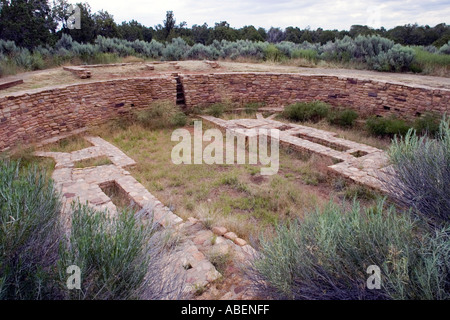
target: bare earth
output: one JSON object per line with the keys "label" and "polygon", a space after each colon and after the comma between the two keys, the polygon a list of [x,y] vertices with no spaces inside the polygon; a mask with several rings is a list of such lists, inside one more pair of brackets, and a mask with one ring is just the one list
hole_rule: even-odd
{"label": "bare earth", "polygon": [[299,67],[274,63],[243,63],[237,62],[219,61],[220,68],[213,69],[209,65],[202,61],[181,61],[176,64],[181,68],[175,69],[174,65],[167,62],[154,65],[155,71],[147,70],[144,63],[135,63],[122,66],[91,68],[92,78],[82,80],[61,67],[38,71],[28,72],[12,76],[1,78],[0,83],[18,79],[24,79],[23,84],[0,91],[0,97],[9,93],[55,86],[73,84],[83,82],[93,82],[101,80],[107,80],[131,77],[142,77],[159,75],[176,72],[181,73],[249,72],[265,72],[288,73],[311,74],[327,75],[349,77],[361,79],[374,80],[393,83],[401,83],[409,85],[430,87],[450,90],[450,78],[402,73],[389,73],[363,70],[314,67],[313,68]]}

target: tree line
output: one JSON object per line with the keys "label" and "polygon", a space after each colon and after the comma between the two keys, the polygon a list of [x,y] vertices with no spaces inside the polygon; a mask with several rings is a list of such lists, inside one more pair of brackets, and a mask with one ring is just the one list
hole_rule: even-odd
{"label": "tree line", "polygon": [[233,29],[227,21],[221,21],[210,27],[207,23],[201,25],[195,24],[189,28],[184,21],[177,23],[173,11],[167,11],[165,19],[159,24],[148,27],[135,20],[125,21],[119,24],[114,21],[113,15],[104,10],[93,13],[90,6],[87,2],[75,4],[80,8],[81,20],[81,29],[70,29],[70,14],[69,9],[70,3],[66,0],[55,0],[50,4],[48,0],[0,0],[0,39],[11,40],[19,46],[32,49],[38,46],[53,45],[60,39],[63,33],[71,36],[73,40],[82,43],[93,43],[98,36],[121,39],[129,41],[141,40],[149,42],[153,39],[160,42],[168,42],[176,38],[181,38],[189,45],[199,44],[210,45],[215,40],[235,41],[239,40],[262,41],[273,43],[288,41],[295,43],[307,42],[324,44],[335,39],[342,39],[346,36],[354,38],[360,35],[378,35],[403,45],[420,45],[424,46],[433,45],[439,48],[450,40],[450,27],[444,23],[431,27],[427,25],[410,24],[393,28],[388,30],[383,27],[375,29],[362,25],[352,25],[350,30],[325,30],[321,28],[314,30],[292,26],[285,28],[272,27],[267,30],[261,27],[257,28],[251,25]]}

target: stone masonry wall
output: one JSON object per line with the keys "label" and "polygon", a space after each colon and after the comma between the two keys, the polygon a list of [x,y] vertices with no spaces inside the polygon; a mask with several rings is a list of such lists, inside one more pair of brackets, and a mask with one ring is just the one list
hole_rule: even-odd
{"label": "stone masonry wall", "polygon": [[187,107],[218,102],[228,99],[233,101],[252,102],[266,102],[266,106],[284,106],[290,103],[300,101],[322,100],[336,106],[340,105],[354,109],[363,115],[370,115],[375,114],[383,116],[394,114],[400,117],[409,119],[429,111],[443,114],[450,111],[450,90],[432,88],[424,86],[410,86],[403,84],[333,76],[316,75],[259,73],[218,73],[214,74],[193,74],[179,75],[184,86],[185,98]]}
{"label": "stone masonry wall", "polygon": [[166,77],[136,78],[104,81],[41,89],[32,91],[12,93],[7,95],[0,95],[0,151],[19,143],[27,143],[46,139],[59,134],[90,125],[95,125],[134,109],[146,107],[154,100],[170,100],[176,102],[176,81],[174,77],[168,76]]}
{"label": "stone masonry wall", "polygon": [[[248,102],[266,102],[266,106],[282,106],[298,101],[322,100],[336,106],[340,105],[354,109],[363,115],[377,114],[383,116],[395,114],[403,118],[413,118],[428,111],[444,114],[450,112],[450,90],[394,83],[333,76],[315,75],[261,73],[216,73],[212,74],[179,74],[184,88],[186,107],[209,104],[225,100]],[[146,107],[154,100],[170,100],[175,102],[177,93],[176,80],[173,75],[154,77],[122,79],[94,82],[5,94],[0,94],[0,151],[19,143],[28,143],[44,139],[90,125],[95,125],[134,109]]]}

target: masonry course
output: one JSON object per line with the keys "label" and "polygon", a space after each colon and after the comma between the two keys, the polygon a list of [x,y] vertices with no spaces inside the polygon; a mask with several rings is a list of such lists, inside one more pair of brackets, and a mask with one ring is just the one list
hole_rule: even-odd
{"label": "masonry course", "polygon": [[[363,115],[378,115],[383,116],[396,115],[401,118],[410,119],[427,112],[435,112],[440,114],[449,113],[450,90],[430,87],[335,76],[282,73],[212,73],[208,74],[178,74],[183,87],[186,109],[228,100],[242,102],[265,102],[267,108],[279,108],[297,101],[323,100],[335,106],[343,106],[354,109]],[[99,124],[135,109],[144,108],[156,100],[164,100],[177,101],[177,83],[174,75],[128,78],[84,83],[4,94],[0,94],[0,151],[18,144],[36,142],[85,127]]]}
{"label": "masonry course", "polygon": [[184,88],[187,108],[205,104],[210,104],[226,100],[241,102],[265,102],[267,107],[278,107],[287,105],[291,103],[315,100],[321,100],[336,106],[343,106],[354,109],[363,115],[371,115],[376,114],[381,116],[396,115],[401,118],[411,119],[420,114],[431,112],[443,114],[450,111],[450,90],[417,85],[408,85],[400,83],[392,83],[362,79],[324,75],[307,75],[288,73],[284,74],[274,73],[241,73],[181,74],[180,76]]}
{"label": "masonry course", "polygon": [[99,124],[128,112],[134,109],[145,108],[152,102],[158,100],[168,100],[176,102],[176,80],[168,75],[163,77],[141,78],[135,78],[105,81],[78,84],[61,87],[55,87],[25,92],[21,92],[0,96],[0,151],[17,144],[36,142],[85,127]]}

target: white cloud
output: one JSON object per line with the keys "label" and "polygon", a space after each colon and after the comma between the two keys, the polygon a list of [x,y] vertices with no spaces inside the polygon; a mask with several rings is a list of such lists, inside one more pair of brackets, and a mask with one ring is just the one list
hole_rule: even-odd
{"label": "white cloud", "polygon": [[307,1],[284,0],[280,1],[264,0],[249,0],[245,1],[235,0],[189,0],[185,1],[177,0],[154,1],[138,0],[117,1],[97,0],[87,0],[94,12],[103,9],[114,15],[116,22],[128,21],[134,19],[150,27],[163,22],[166,11],[172,10],[178,22],[186,21],[189,26],[206,22],[211,26],[216,22],[227,21],[234,27],[240,27],[247,25],[261,26],[267,28],[274,26],[280,27],[295,26],[302,28],[309,26],[313,29],[320,27],[327,29],[349,29],[352,24],[365,24],[376,21],[370,18],[368,9],[379,8],[379,23],[386,28],[417,22],[422,25],[426,24],[433,26],[442,22],[449,23],[450,11],[449,1],[436,0],[432,1],[412,0],[398,0],[382,1],[378,0],[366,1],[341,0]]}

